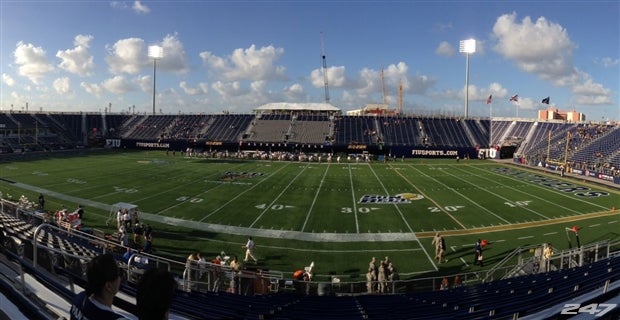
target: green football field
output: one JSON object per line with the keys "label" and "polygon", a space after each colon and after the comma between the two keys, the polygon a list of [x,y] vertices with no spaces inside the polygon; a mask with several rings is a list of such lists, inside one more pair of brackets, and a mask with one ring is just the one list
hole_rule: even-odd
{"label": "green football field", "polygon": [[[335,275],[359,278],[365,273],[370,258],[389,256],[403,277],[473,271],[473,244],[479,237],[492,243],[484,250],[487,266],[497,262],[517,247],[549,242],[561,250],[568,246],[565,228],[578,225],[582,243],[618,238],[619,216],[620,194],[617,189],[494,162],[475,160],[416,160],[364,163],[248,161],[192,158],[158,152],[118,152],[67,157],[50,157],[34,160],[0,163],[0,190],[4,198],[18,199],[22,194],[34,201],[41,192],[46,196],[46,209],[54,211],[63,207],[72,210],[79,204],[85,207],[84,225],[113,233],[115,224],[112,204],[123,202],[138,205],[142,220],[152,223],[157,253],[183,261],[191,251],[199,251],[211,258],[223,251],[242,257],[244,244],[248,235],[253,236],[257,244],[256,253],[262,268],[291,272],[314,261],[316,275]],[[438,265],[433,261],[434,251],[431,240],[436,230],[445,235],[449,262]]]}

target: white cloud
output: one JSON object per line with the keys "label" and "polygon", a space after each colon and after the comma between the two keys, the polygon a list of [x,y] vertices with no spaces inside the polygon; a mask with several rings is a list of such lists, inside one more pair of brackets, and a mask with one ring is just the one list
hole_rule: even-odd
{"label": "white cloud", "polygon": [[129,38],[118,40],[112,47],[106,46],[109,54],[105,59],[109,66],[109,70],[114,74],[120,74],[124,73],[131,74],[137,74],[142,69],[152,63],[148,58],[144,41],[138,38]]}
{"label": "white cloud", "polygon": [[191,87],[184,81],[183,81],[179,83],[179,87],[183,89],[185,93],[185,94],[192,95],[196,95],[207,94],[208,92],[208,84],[203,82],[199,83],[197,87]]}
{"label": "white cloud", "polygon": [[525,17],[520,23],[516,20],[516,13],[501,15],[493,27],[493,33],[498,41],[494,49],[505,57],[514,61],[518,67],[525,71],[537,74],[544,79],[552,79],[569,75],[573,72],[572,63],[572,55],[576,45],[572,43],[567,32],[562,26],[548,21],[543,17],[538,18],[535,24],[529,17]]}
{"label": "white cloud", "polygon": [[50,72],[54,71],[54,67],[47,61],[45,49],[44,51],[41,47],[36,47],[32,44],[26,44],[21,41],[17,43],[14,53],[14,62],[19,65],[18,74],[27,78],[35,84],[39,84],[41,79]]}
{"label": "white cloud", "polygon": [[200,56],[205,64],[209,66],[213,72],[220,76],[225,81],[252,80],[285,80],[285,68],[282,66],[274,65],[284,52],[284,48],[276,48],[273,46],[262,47],[257,50],[255,45],[251,45],[248,49],[235,49],[231,55],[227,57],[219,57],[214,55],[210,52],[201,52]]}
{"label": "white cloud", "polygon": [[103,93],[103,89],[100,85],[91,83],[83,82],[81,82],[80,85],[83,89],[86,92],[96,96],[97,97],[101,97],[102,93]]}
{"label": "white cloud", "polygon": [[228,100],[235,96],[238,96],[243,94],[247,94],[249,91],[246,89],[242,88],[241,84],[237,81],[229,82],[216,81],[211,85],[212,89],[216,91],[224,100]]}
{"label": "white cloud", "polygon": [[620,59],[616,59],[609,57],[605,57],[601,59],[600,58],[600,63],[605,67],[607,68],[616,66],[617,65],[620,63]]}
{"label": "white cloud", "polygon": [[53,86],[57,93],[63,95],[68,93],[72,90],[71,89],[70,81],[68,77],[64,77],[56,79],[55,79],[53,83]]}
{"label": "white cloud", "polygon": [[296,95],[299,95],[304,93],[304,90],[302,85],[298,83],[296,83],[286,88],[285,91],[286,92]]}
{"label": "white cloud", "polygon": [[434,52],[438,55],[448,56],[452,56],[455,54],[456,50],[451,44],[445,41],[442,41]]}
{"label": "white cloud", "polygon": [[146,14],[150,12],[150,8],[149,8],[145,5],[140,2],[142,1],[134,1],[133,5],[132,6],[133,11],[138,14]]}
{"label": "white cloud", "polygon": [[153,81],[152,76],[148,75],[146,76],[141,76],[136,79],[135,78],[135,82],[142,92],[152,92],[153,88]]}
{"label": "white cloud", "polygon": [[161,70],[170,71],[176,73],[187,73],[189,70],[186,54],[183,44],[178,38],[177,34],[172,35],[166,35],[160,45],[162,46],[163,52],[163,58],[157,62],[157,71]]}
{"label": "white cloud", "polygon": [[102,85],[105,89],[112,93],[117,94],[124,94],[128,92],[134,91],[137,89],[135,85],[126,79],[122,76],[115,76],[115,77],[105,80]]}
{"label": "white cloud", "polygon": [[77,35],[74,40],[75,48],[57,52],[56,57],[60,58],[62,61],[58,66],[62,69],[81,76],[87,76],[91,75],[94,68],[94,61],[93,56],[89,53],[88,49],[90,46],[90,42],[94,37],[91,35]]}
{"label": "white cloud", "polygon": [[[534,74],[558,87],[567,87],[579,95],[584,93],[587,98],[577,96],[575,101],[581,101],[588,104],[598,104],[602,101],[611,101],[610,95],[611,91],[600,84],[594,82],[588,74],[581,71],[573,65],[573,53],[577,46],[571,40],[566,30],[559,24],[550,22],[543,17],[538,18],[535,23],[529,17],[525,17],[521,22],[516,21],[516,13],[501,15],[493,27],[493,35],[498,39],[494,49],[508,59],[512,60],[522,70]],[[614,60],[605,60],[612,63]]]}
{"label": "white cloud", "polygon": [[15,84],[15,80],[9,75],[5,73],[2,74],[2,79],[5,84],[10,87],[14,86]]}
{"label": "white cloud", "polygon": [[115,9],[127,9],[128,7],[127,3],[126,3],[122,1],[112,1],[111,3],[110,1],[110,6]]}
{"label": "white cloud", "polygon": [[[326,69],[328,81],[328,86],[336,88],[344,87],[347,82],[345,73],[346,69],[344,66],[333,66]],[[312,85],[316,88],[320,88],[324,87],[324,80],[323,69],[315,69],[311,72],[310,77]]]}

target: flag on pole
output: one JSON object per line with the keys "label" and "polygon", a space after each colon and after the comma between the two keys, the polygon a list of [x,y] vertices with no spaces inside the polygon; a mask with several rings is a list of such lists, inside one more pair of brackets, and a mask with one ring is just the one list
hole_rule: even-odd
{"label": "flag on pole", "polygon": [[486,99],[486,104],[490,104],[492,101],[492,95],[488,95],[490,96]]}
{"label": "flag on pole", "polygon": [[516,94],[512,96],[511,96],[509,101],[519,102],[518,101],[518,95]]}
{"label": "flag on pole", "polygon": [[540,101],[544,104],[546,104],[549,105],[550,103],[550,97],[545,97],[547,98],[542,99],[542,101]]}

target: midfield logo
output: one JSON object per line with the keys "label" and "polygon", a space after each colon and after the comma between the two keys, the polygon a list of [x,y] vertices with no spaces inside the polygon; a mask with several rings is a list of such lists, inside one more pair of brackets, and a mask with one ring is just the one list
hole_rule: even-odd
{"label": "midfield logo", "polygon": [[375,204],[408,204],[413,201],[420,200],[424,198],[422,195],[413,193],[402,193],[394,196],[376,195],[363,195],[358,203],[363,204],[371,203]]}

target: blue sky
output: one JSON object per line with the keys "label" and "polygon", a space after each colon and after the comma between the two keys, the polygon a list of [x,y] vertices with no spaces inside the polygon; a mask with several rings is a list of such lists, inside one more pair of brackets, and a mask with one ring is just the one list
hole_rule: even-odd
{"label": "blue sky", "polygon": [[[477,39],[477,52],[470,56],[469,116],[536,117],[536,110],[547,107],[540,102],[549,95],[552,108],[584,112],[589,120],[620,119],[620,1],[238,1],[0,1],[0,32],[1,76],[0,105],[2,109],[47,111],[103,111],[111,104],[111,112],[152,112],[153,61],[147,56],[147,46],[161,45],[165,56],[157,62],[157,112],[170,113],[246,113],[263,104],[271,102],[325,102],[321,53],[323,41],[326,55],[330,102],[345,111],[383,102],[383,86],[390,108],[397,108],[399,83],[403,85],[403,108],[405,113],[459,115],[464,113],[465,72],[466,58],[459,50],[459,40]],[[508,100],[515,93],[520,97],[517,103]],[[484,103],[489,95],[493,96],[491,105]]]}

